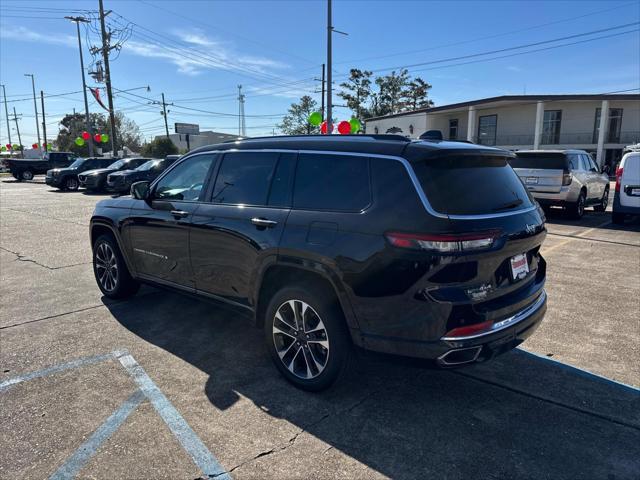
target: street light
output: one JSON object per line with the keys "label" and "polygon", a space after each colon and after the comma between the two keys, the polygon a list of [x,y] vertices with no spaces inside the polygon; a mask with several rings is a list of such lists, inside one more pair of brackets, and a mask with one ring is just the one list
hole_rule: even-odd
{"label": "street light", "polygon": [[85,74],[84,69],[83,57],[79,23],[90,23],[90,21],[83,17],[79,16],[76,17],[66,16],[64,18],[76,23],[79,49],[82,80],[86,120],[85,118],[87,132],[91,135],[91,139],[88,141],[89,153],[90,157],[94,155],[93,146],[93,130],[91,129],[87,95],[86,90]]}
{"label": "street light", "polygon": [[34,104],[35,118],[37,134],[38,146],[41,152],[42,148],[39,127],[38,114],[35,89],[35,84],[34,75],[32,74],[24,74],[24,76],[29,77],[31,77],[32,82],[33,98]]}

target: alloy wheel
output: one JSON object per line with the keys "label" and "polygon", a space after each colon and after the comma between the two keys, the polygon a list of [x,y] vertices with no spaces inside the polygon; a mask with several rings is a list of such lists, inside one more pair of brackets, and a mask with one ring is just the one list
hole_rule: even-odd
{"label": "alloy wheel", "polygon": [[603,212],[607,208],[608,204],[609,193],[609,189],[607,188],[604,193],[603,195],[602,204],[601,203]]}
{"label": "alloy wheel", "polygon": [[317,377],[323,372],[327,365],[330,351],[328,335],[322,319],[312,307],[304,301],[293,299],[285,302],[279,307],[274,316],[272,332],[273,340],[276,351],[280,360],[289,371],[298,378],[309,380]]}
{"label": "alloy wheel", "polygon": [[74,178],[69,178],[67,181],[67,188],[71,190],[74,190],[78,188],[78,180]]}
{"label": "alloy wheel", "polygon": [[28,181],[32,180],[34,176],[33,174],[34,173],[29,170],[26,170],[22,172],[22,179],[26,181]]}
{"label": "alloy wheel", "polygon": [[108,243],[104,242],[99,244],[96,251],[95,260],[96,269],[98,280],[105,291],[110,292],[114,291],[117,286],[118,278],[118,268],[116,256],[111,246]]}
{"label": "alloy wheel", "polygon": [[584,196],[580,195],[578,199],[578,204],[577,208],[578,212],[578,215],[581,216],[584,214],[584,208],[585,201]]}

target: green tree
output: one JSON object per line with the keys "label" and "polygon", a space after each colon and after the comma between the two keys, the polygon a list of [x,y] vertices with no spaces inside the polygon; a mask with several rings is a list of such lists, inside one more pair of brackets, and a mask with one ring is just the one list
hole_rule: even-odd
{"label": "green tree", "polygon": [[356,118],[366,118],[370,116],[366,106],[371,94],[371,71],[356,69],[350,69],[350,75],[348,80],[339,85],[344,89],[338,93],[338,96],[345,100],[348,107],[353,111]]}
{"label": "green tree", "polygon": [[142,146],[143,141],[143,137],[137,124],[133,120],[129,119],[121,112],[116,112],[115,118],[116,132],[117,148],[121,149],[125,146],[135,152],[139,152]]}
{"label": "green tree", "polygon": [[167,155],[178,154],[178,149],[171,139],[164,136],[159,136],[150,142],[143,145],[141,151],[142,156],[157,158],[165,158]]}
{"label": "green tree", "polygon": [[433,86],[426,82],[422,78],[417,77],[409,81],[406,88],[402,93],[402,96],[405,110],[414,110],[420,108],[429,107],[433,106],[433,101],[428,98],[429,91]]}
{"label": "green tree", "polygon": [[282,123],[278,125],[278,129],[286,135],[293,135],[319,133],[319,128],[312,125],[308,122],[309,115],[317,110],[317,103],[314,99],[307,95],[304,95],[298,103],[294,103],[289,107],[288,112],[282,119]]}
{"label": "green tree", "polygon": [[372,116],[377,116],[397,113],[401,111],[403,107],[403,94],[409,81],[408,69],[402,69],[398,72],[394,71],[389,75],[375,78],[375,82],[378,87],[378,92],[375,93],[372,103]]}

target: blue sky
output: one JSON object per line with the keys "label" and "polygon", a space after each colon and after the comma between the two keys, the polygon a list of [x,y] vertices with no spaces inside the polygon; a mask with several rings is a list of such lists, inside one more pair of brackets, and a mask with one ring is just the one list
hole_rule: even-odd
{"label": "blue sky", "polygon": [[[150,87],[116,94],[115,107],[137,122],[147,139],[165,131],[159,107],[148,104],[165,93],[166,101],[174,103],[168,116],[171,130],[173,122],[199,123],[201,128],[237,134],[237,84],[243,85],[249,135],[270,134],[289,105],[305,93],[318,98],[320,67],[326,59],[326,1],[270,1],[104,0],[106,9],[113,11],[108,20],[115,28],[130,25],[132,33],[111,65],[114,88],[122,90]],[[334,27],[350,35],[334,35],[334,76],[337,85],[352,66],[384,74],[392,67],[420,64],[560,38],[640,21],[640,1],[522,1],[334,1]],[[640,38],[635,24],[625,28],[478,57],[411,67],[409,72],[432,83],[431,97],[437,105],[504,94],[573,93],[601,93],[640,88]],[[25,99],[31,96],[30,80],[24,73],[36,74],[36,89],[50,95],[82,90],[75,25],[61,17],[81,14],[73,10],[97,10],[98,0],[3,0],[0,4],[0,82],[6,85],[9,107],[22,115],[20,125],[24,146],[36,141],[33,102]],[[57,133],[57,121],[67,112],[84,109],[81,92],[46,99],[48,136]],[[610,37],[526,54],[520,52],[602,37]],[[0,123],[0,141],[6,143],[6,124],[3,110]],[[338,120],[351,116],[345,108],[335,108]],[[92,63],[83,29],[86,65]],[[90,111],[101,112],[99,105],[90,98]],[[89,31],[88,39],[94,44],[98,37]],[[518,53],[504,58],[488,59]],[[89,78],[89,85],[98,86]]]}

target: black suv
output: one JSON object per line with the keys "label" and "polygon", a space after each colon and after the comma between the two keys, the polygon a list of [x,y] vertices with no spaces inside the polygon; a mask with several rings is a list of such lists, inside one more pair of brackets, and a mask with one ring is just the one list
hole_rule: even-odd
{"label": "black suv", "polygon": [[117,171],[134,169],[151,159],[150,158],[132,157],[130,158],[124,158],[113,162],[106,167],[105,168],[90,170],[78,175],[80,185],[88,190],[97,192],[103,190],[106,185],[108,175]]}
{"label": "black suv", "polygon": [[353,345],[376,351],[432,359],[443,368],[481,361],[516,347],[536,329],[546,310],[545,277],[546,265],[539,251],[546,234],[544,215],[507,162],[514,154],[500,149],[458,142],[414,141],[391,135],[279,137],[252,139],[194,149],[152,183],[138,182],[132,186],[133,198],[106,199],[98,203],[90,227],[94,272],[99,288],[107,297],[120,298],[134,294],[142,281],[225,302],[252,313],[258,327],[263,328],[268,349],[278,369],[292,383],[307,390],[320,390],[330,385],[347,366]]}
{"label": "black suv", "polygon": [[164,160],[160,159],[149,160],[136,168],[132,170],[123,170],[112,173],[107,176],[107,190],[119,193],[129,193],[131,185],[135,182],[144,180],[151,181],[157,177],[178,159],[179,155],[169,155]]}
{"label": "black suv", "polygon": [[78,174],[88,170],[108,167],[110,164],[119,159],[115,158],[89,157],[91,158],[77,158],[72,164],[65,168],[55,168],[47,171],[45,180],[46,184],[63,190],[69,190],[73,191],[79,188]]}

